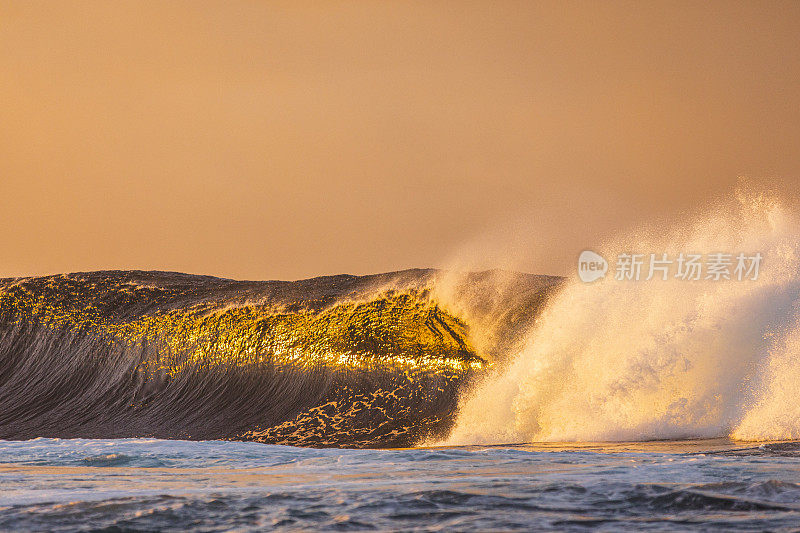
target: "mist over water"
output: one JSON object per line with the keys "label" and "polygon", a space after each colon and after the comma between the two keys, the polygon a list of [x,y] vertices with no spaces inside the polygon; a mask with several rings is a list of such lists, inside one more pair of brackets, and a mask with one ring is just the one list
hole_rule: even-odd
{"label": "mist over water", "polygon": [[[731,198],[709,206],[702,214],[670,227],[649,227],[623,235],[596,249],[612,265],[605,279],[586,285],[575,274],[551,300],[515,355],[476,385],[463,397],[456,426],[445,444],[498,443],[545,441],[628,441],[729,436],[741,440],[775,440],[800,438],[800,328],[798,310],[800,299],[800,226],[796,213],[774,196],[742,188]],[[648,282],[646,261],[639,281],[614,280],[614,261],[621,253],[662,254],[714,254],[763,254],[758,280],[688,281],[674,278],[674,269],[666,282],[657,276]]]}

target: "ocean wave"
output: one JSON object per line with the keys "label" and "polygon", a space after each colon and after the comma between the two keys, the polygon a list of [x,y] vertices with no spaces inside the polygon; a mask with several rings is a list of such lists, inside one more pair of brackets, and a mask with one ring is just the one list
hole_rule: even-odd
{"label": "ocean wave", "polygon": [[[454,420],[459,392],[475,375],[483,372],[502,349],[476,349],[464,319],[445,309],[432,294],[437,271],[416,270],[376,276],[335,276],[295,282],[243,282],[183,274],[116,271],[0,280],[0,439],[25,439],[38,437],[87,438],[151,437],[177,439],[226,439],[309,446],[401,447],[446,434]],[[518,275],[519,284],[534,297],[557,283],[555,279]]]}

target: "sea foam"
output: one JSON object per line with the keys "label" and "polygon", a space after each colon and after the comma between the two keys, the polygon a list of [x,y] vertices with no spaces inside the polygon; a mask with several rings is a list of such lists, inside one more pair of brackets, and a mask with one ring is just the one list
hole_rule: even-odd
{"label": "sea foam", "polygon": [[618,281],[611,270],[605,279],[587,285],[574,276],[550,302],[528,335],[522,349],[506,364],[474,386],[461,402],[458,420],[447,444],[530,442],[535,441],[619,441],[729,436],[745,440],[800,439],[800,326],[797,319],[800,296],[800,231],[797,214],[776,198],[757,191],[738,190],[734,197],[708,206],[701,215],[676,226],[643,228],[618,237],[596,250],[611,262],[623,253],[666,254],[762,253],[763,259],[757,280],[702,280],[661,279],[660,275],[648,281]]}

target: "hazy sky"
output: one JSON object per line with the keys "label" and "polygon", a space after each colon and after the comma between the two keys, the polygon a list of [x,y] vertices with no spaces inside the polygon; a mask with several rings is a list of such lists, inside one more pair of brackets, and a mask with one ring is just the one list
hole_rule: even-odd
{"label": "hazy sky", "polygon": [[514,254],[525,271],[564,273],[579,251],[599,239],[650,217],[675,217],[732,188],[740,175],[754,176],[795,196],[800,185],[800,2],[394,2],[90,2],[0,1],[0,277],[110,268],[175,270],[246,279],[291,279],[344,272],[357,274],[443,264],[475,242],[497,244],[485,259]]}

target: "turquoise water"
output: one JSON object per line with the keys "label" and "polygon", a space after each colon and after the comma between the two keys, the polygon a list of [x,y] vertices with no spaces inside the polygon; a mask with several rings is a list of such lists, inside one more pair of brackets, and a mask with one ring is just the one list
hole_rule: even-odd
{"label": "turquoise water", "polygon": [[30,441],[0,441],[0,530],[71,531],[225,531],[318,529],[323,530],[584,530],[590,528],[612,531],[623,529],[662,530],[790,530],[800,524],[800,444],[737,445],[723,440],[616,444],[485,446],[390,450],[305,449],[240,442],[209,441],[38,439]]}

